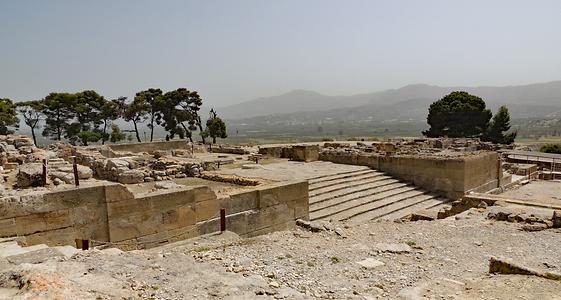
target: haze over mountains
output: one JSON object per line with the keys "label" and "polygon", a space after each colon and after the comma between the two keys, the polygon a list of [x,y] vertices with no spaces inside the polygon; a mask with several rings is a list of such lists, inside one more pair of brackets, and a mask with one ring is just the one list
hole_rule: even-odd
{"label": "haze over mountains", "polygon": [[424,84],[408,85],[398,89],[394,89],[371,93],[348,96],[327,96],[313,91],[299,90],[292,91],[278,96],[264,97],[234,105],[221,108],[217,111],[225,118],[231,120],[251,119],[256,117],[265,116],[269,118],[279,118],[292,119],[297,122],[316,122],[322,119],[337,119],[342,121],[353,119],[370,119],[375,118],[379,121],[392,120],[425,120],[429,105],[452,91],[462,90],[483,98],[491,109],[496,110],[499,105],[508,105],[513,118],[552,117],[561,116],[561,81],[552,82],[515,86],[493,87],[489,86],[479,87],[443,87]]}

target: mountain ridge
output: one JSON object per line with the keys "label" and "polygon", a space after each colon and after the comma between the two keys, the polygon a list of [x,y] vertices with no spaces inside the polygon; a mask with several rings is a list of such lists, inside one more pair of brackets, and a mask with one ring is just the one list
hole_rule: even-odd
{"label": "mountain ridge", "polygon": [[[422,99],[436,101],[452,91],[463,90],[483,98],[490,107],[496,107],[500,105],[532,106],[561,108],[561,80],[547,82],[522,85],[468,87],[464,86],[446,87],[421,83],[408,85],[395,89],[389,89],[376,92],[350,95],[334,96],[325,95],[315,91],[307,90],[293,90],[277,96],[263,97],[220,108],[219,113],[226,119],[236,120],[271,115],[279,115],[310,112],[315,113],[366,107],[371,109],[389,107],[416,99]],[[410,109],[419,109],[413,105]],[[405,105],[402,109],[409,109]]]}

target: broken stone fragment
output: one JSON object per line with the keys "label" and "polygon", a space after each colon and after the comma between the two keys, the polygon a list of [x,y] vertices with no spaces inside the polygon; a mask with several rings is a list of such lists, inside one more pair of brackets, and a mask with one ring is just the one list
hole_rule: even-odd
{"label": "broken stone fragment", "polygon": [[372,269],[386,265],[384,263],[380,261],[373,258],[368,258],[366,259],[358,262],[356,263],[360,265],[364,268],[368,269]]}
{"label": "broken stone fragment", "polygon": [[543,272],[526,267],[518,264],[510,259],[491,257],[489,261],[489,273],[502,274],[508,274],[531,275],[541,277],[548,279],[557,280],[561,280],[561,274],[547,272]]}
{"label": "broken stone fragment", "polygon": [[118,175],[118,180],[120,183],[127,184],[131,184],[144,182],[144,175],[142,171],[138,170],[128,170],[123,172]]}
{"label": "broken stone fragment", "polygon": [[42,176],[42,164],[38,163],[30,163],[19,166],[19,170],[16,179],[16,184],[18,188],[34,187],[41,186],[43,181]]}
{"label": "broken stone fragment", "polygon": [[402,243],[396,244],[398,243],[377,243],[374,247],[374,249],[380,252],[384,252],[400,254],[401,253],[408,253],[412,251],[411,247],[409,245]]}

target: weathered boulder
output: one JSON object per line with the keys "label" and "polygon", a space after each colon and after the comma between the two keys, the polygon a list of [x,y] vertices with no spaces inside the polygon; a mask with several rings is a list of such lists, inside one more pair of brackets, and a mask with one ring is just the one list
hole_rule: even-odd
{"label": "weathered boulder", "polygon": [[54,180],[57,179],[64,182],[65,183],[69,184],[73,184],[74,182],[74,177],[73,173],[69,173],[60,171],[53,171],[48,173],[49,176],[53,182],[54,184]]}
{"label": "weathered boulder", "polygon": [[129,168],[129,162],[123,159],[118,159],[114,158],[116,159],[109,159],[107,160],[105,168],[109,170],[115,169],[118,170],[128,170]]}
{"label": "weathered boulder", "polygon": [[28,164],[20,165],[18,173],[16,177],[16,186],[20,188],[33,187],[42,186],[42,163],[30,163]]}
{"label": "weathered boulder", "polygon": [[24,136],[20,136],[14,139],[14,146],[17,148],[28,146],[34,146],[33,140],[29,137]]}
{"label": "weathered boulder", "polygon": [[144,174],[142,171],[138,170],[127,170],[119,174],[118,175],[118,179],[117,177],[118,182],[125,184],[131,184],[144,182]]}
{"label": "weathered boulder", "polygon": [[86,166],[78,165],[77,164],[78,177],[81,179],[88,179],[92,177],[93,176],[93,172],[91,168]]}

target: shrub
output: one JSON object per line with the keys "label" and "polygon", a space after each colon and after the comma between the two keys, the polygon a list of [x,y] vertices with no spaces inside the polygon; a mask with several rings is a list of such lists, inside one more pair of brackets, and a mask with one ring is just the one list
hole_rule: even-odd
{"label": "shrub", "polygon": [[541,147],[539,151],[541,151],[539,152],[550,153],[561,154],[561,144],[546,144],[542,146]]}

